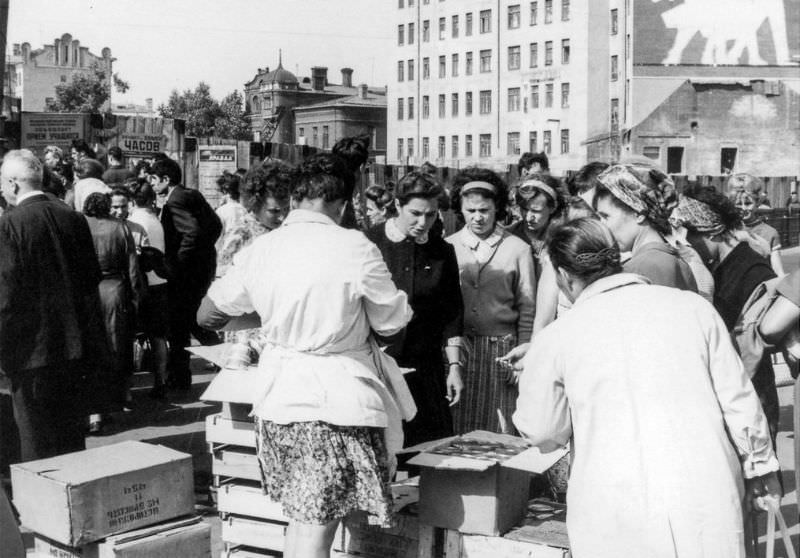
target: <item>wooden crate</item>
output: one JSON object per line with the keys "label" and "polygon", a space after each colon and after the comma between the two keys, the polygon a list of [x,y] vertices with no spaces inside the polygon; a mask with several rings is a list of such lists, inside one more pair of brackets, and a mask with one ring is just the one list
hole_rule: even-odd
{"label": "wooden crate", "polygon": [[284,541],[286,525],[282,523],[277,523],[245,517],[230,515],[222,521],[221,536],[222,541],[231,546],[245,546],[275,552],[282,552],[284,548]]}
{"label": "wooden crate", "polygon": [[359,555],[365,558],[417,558],[418,554],[419,532],[419,523],[416,514],[401,513],[396,516],[396,524],[390,528],[383,528],[367,524],[366,514],[358,513],[350,516],[341,523],[334,540],[333,549],[340,552]]}
{"label": "wooden crate", "polygon": [[267,550],[245,547],[236,546],[222,551],[219,558],[265,558],[278,557],[282,556],[282,553],[277,551],[267,551]]}
{"label": "wooden crate", "polygon": [[261,478],[258,460],[254,449],[240,447],[222,446],[212,451],[212,475],[219,477],[225,477],[243,479],[260,482]]}
{"label": "wooden crate", "polygon": [[244,447],[256,448],[254,422],[232,420],[224,417],[222,414],[215,414],[206,417],[206,442],[210,444],[226,444]]}
{"label": "wooden crate", "polygon": [[222,514],[230,514],[246,516],[278,522],[288,523],[288,519],[283,515],[281,504],[272,500],[262,492],[261,484],[236,480],[220,485],[217,490],[217,510]]}

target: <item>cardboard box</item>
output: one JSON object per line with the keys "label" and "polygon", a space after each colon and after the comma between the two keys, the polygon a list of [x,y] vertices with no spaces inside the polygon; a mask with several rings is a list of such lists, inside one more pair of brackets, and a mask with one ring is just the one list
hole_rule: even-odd
{"label": "cardboard box", "polygon": [[221,536],[223,542],[233,545],[240,545],[272,551],[282,552],[284,548],[286,524],[278,523],[231,515],[222,521]]}
{"label": "cardboard box", "polygon": [[160,446],[134,441],[116,444],[10,466],[15,506],[20,513],[22,525],[59,543],[75,547],[98,541],[108,536],[191,514],[194,510],[194,487],[191,455]]}
{"label": "cardboard box", "polygon": [[543,473],[565,454],[566,450],[542,454],[522,438],[482,431],[475,431],[464,435],[431,442],[403,450],[404,453],[421,452],[407,462],[421,467],[420,484],[419,517],[421,523],[467,533],[498,536],[520,523],[525,518],[531,473]]}
{"label": "cardboard box", "polygon": [[102,541],[76,548],[60,544],[39,535],[35,535],[35,552],[38,557],[67,558],[201,558],[210,556],[210,525],[203,522],[201,517],[192,517],[175,521],[171,521],[117,535],[113,535]]}
{"label": "cardboard box", "polygon": [[234,481],[220,486],[217,491],[217,510],[221,513],[248,516],[261,519],[266,519],[271,521],[288,523],[288,519],[283,514],[281,504],[272,500],[264,494],[260,485],[243,481]]}
{"label": "cardboard box", "polygon": [[254,418],[249,416],[253,405],[253,397],[261,392],[258,370],[254,365],[246,370],[240,370],[222,369],[213,379],[200,397],[202,401],[218,402],[222,404],[221,416],[229,419],[252,423]]}

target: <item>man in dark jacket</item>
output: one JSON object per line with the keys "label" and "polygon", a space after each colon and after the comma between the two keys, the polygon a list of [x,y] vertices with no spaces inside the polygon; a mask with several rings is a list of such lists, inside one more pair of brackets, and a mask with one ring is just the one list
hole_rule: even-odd
{"label": "man in dark jacket", "polygon": [[169,277],[170,331],[169,335],[170,355],[168,386],[184,392],[191,387],[190,354],[184,349],[189,345],[191,332],[204,344],[212,344],[217,339],[213,333],[201,329],[196,323],[196,314],[200,303],[215,275],[216,261],[215,243],[221,232],[221,221],[199,191],[184,188],[181,184],[182,174],[179,164],[167,157],[154,162],[149,175],[150,183],[157,194],[166,198],[160,216],[165,238],[165,262]]}
{"label": "man in dark jacket", "polygon": [[85,444],[83,419],[91,412],[86,396],[94,391],[94,370],[107,356],[98,292],[101,274],[88,224],[82,215],[73,211],[61,201],[42,192],[43,166],[30,150],[14,150],[5,155],[0,172],[2,195],[13,208],[0,216],[0,368],[10,381],[15,420],[19,431],[21,460],[26,461],[83,449]]}

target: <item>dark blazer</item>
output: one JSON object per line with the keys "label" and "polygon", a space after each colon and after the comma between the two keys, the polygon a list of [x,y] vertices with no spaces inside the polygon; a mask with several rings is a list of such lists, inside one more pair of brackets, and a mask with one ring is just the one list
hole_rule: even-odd
{"label": "dark blazer", "polygon": [[219,218],[199,191],[177,186],[169,195],[168,199],[161,212],[160,220],[164,229],[165,241],[165,261],[171,280],[182,281],[196,277],[205,281],[207,275],[213,276],[216,265],[215,243],[221,233],[222,226]]}
{"label": "dark blazer", "polygon": [[96,361],[106,357],[105,337],[100,316],[98,290],[101,274],[86,218],[55,198],[41,194],[26,199],[0,216],[0,369],[10,376],[23,371],[81,359]]}

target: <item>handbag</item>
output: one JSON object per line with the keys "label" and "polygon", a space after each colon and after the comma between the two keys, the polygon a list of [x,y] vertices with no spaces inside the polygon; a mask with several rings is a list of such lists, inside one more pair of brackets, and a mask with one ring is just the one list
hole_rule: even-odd
{"label": "handbag", "polygon": [[[767,508],[767,530],[766,551],[765,558],[775,558],[776,523],[780,532],[781,539],[785,548],[786,554],[786,558],[797,558],[797,554],[793,546],[788,531],[788,526],[780,510],[779,505],[773,498],[766,498],[762,500],[765,504]],[[756,558],[761,558],[758,553],[757,513],[751,515],[752,527],[752,539],[750,542],[752,550],[748,555]]]}

